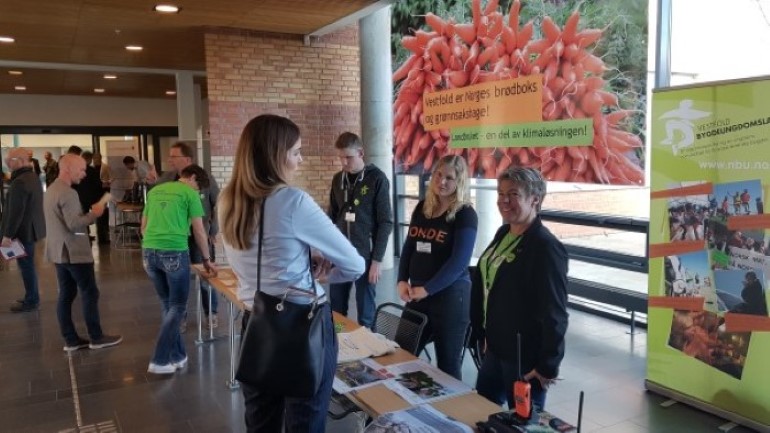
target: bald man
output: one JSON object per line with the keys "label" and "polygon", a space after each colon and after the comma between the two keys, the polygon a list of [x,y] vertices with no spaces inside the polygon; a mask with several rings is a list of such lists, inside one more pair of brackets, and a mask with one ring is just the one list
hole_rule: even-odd
{"label": "bald man", "polygon": [[43,213],[43,192],[41,183],[31,167],[27,150],[23,148],[14,148],[9,151],[4,161],[11,171],[10,184],[4,208],[4,215],[0,226],[1,244],[5,247],[11,246],[11,240],[18,240],[23,246],[26,252],[26,256],[18,258],[17,262],[22,278],[25,290],[25,296],[10,307],[11,311],[17,313],[33,311],[37,309],[39,304],[38,280],[34,263],[35,243],[46,236],[46,228]]}
{"label": "bald man", "polygon": [[[86,163],[82,157],[72,154],[65,154],[59,162],[59,175],[45,193],[44,207],[48,237],[46,244],[46,258],[55,264],[59,293],[57,312],[61,333],[65,341],[64,352],[70,352],[85,348],[98,349],[116,345],[122,341],[122,337],[103,334],[101,326],[98,305],[99,293],[94,274],[94,262],[88,235],[88,226],[104,213],[105,205],[97,202],[85,213],[82,208],[76,192],[72,188],[72,184],[77,184],[85,177]],[[72,320],[71,308],[79,289],[81,294],[83,315],[89,335],[90,341],[79,336]]]}

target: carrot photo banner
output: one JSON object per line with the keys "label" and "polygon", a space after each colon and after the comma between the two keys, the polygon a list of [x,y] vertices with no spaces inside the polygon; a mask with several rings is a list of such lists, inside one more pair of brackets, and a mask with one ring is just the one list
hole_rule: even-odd
{"label": "carrot photo banner", "polygon": [[[770,426],[770,376],[766,372],[770,358],[770,212],[765,206],[770,188],[770,78],[754,78],[655,90],[652,96],[651,127],[651,188],[649,246],[649,302],[650,308],[648,317],[647,380],[687,397],[682,401],[699,401],[721,413],[733,413],[757,425]],[[694,302],[694,298],[702,298],[702,307],[699,311],[678,303]]]}
{"label": "carrot photo banner", "polygon": [[471,127],[457,127],[450,130],[451,141],[449,145],[453,148],[461,148],[476,147],[480,148],[501,147],[548,147],[571,146],[587,146],[591,144],[594,136],[592,123],[591,119],[575,119],[569,120],[501,125],[486,125]]}
{"label": "carrot photo banner", "polygon": [[484,83],[461,88],[427,93],[423,94],[423,123],[426,131],[441,129],[448,129],[463,126],[479,126],[485,124],[495,125],[538,121],[542,121],[542,75],[534,75],[515,79]]}
{"label": "carrot photo banner", "polygon": [[471,177],[494,179],[511,165],[539,170],[548,181],[642,186],[646,181],[645,162],[649,160],[645,147],[647,99],[647,3],[634,0],[604,0],[597,2],[574,0],[523,2],[519,0],[454,0],[448,3],[405,0],[392,3],[392,51],[394,55],[393,151],[396,174],[429,174],[438,159],[450,154],[465,158]]}

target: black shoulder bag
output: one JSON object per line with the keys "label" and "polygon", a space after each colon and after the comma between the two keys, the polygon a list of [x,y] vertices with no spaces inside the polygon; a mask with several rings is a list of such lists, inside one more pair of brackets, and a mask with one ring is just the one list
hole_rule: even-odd
{"label": "black shoulder bag", "polygon": [[[236,377],[239,381],[257,388],[262,392],[289,397],[308,398],[316,393],[321,383],[324,364],[324,340],[319,298],[314,284],[312,294],[306,290],[289,287],[281,298],[261,292],[261,263],[264,234],[265,198],[262,202],[259,229],[258,266],[258,283],[252,309],[242,341],[239,361]],[[290,292],[314,296],[311,304],[297,304],[286,300]]]}

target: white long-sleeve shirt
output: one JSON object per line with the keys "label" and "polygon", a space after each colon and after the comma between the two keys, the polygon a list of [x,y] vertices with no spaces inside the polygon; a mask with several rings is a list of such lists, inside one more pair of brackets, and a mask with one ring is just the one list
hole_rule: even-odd
{"label": "white long-sleeve shirt", "polygon": [[[299,188],[286,187],[272,194],[266,201],[264,220],[264,241],[262,256],[261,290],[269,295],[282,296],[289,286],[312,291],[314,284],[319,296],[325,293],[323,287],[313,279],[308,258],[310,249],[320,253],[334,265],[328,275],[328,282],[335,283],[356,280],[365,270],[365,261],[310,196]],[[226,242],[224,246],[227,259],[239,281],[238,298],[251,309],[257,286],[259,243],[259,227],[257,226],[249,250],[237,250]],[[288,300],[298,303],[309,303],[309,298],[301,296],[288,296]]]}

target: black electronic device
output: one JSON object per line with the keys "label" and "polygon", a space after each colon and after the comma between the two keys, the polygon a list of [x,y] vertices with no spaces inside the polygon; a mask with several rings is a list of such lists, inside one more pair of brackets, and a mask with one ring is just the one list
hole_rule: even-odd
{"label": "black electronic device", "polygon": [[[523,419],[517,415],[515,411],[506,411],[497,413],[490,415],[487,421],[477,423],[480,432],[485,433],[521,433],[551,431],[555,433],[581,433],[582,415],[584,394],[581,390],[579,400],[578,417],[577,426],[574,426],[547,412],[535,410],[533,410],[529,419]],[[550,430],[544,430],[546,428]]]}

